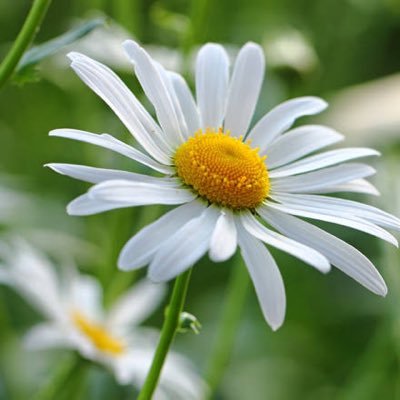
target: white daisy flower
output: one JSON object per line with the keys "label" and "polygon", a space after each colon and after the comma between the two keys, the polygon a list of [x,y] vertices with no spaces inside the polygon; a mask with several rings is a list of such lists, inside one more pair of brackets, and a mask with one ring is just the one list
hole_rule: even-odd
{"label": "white daisy flower", "polygon": [[[32,247],[27,242],[19,240],[9,247],[2,245],[4,264],[0,269],[0,282],[11,286],[18,292],[35,308],[46,317],[46,321],[35,326],[26,334],[25,341],[28,349],[35,350],[57,348],[76,350],[85,358],[101,364],[112,371],[117,381],[122,385],[133,384],[139,389],[143,384],[148,373],[157,343],[158,331],[137,326],[143,321],[159,306],[165,292],[165,286],[153,284],[147,281],[141,281],[123,295],[106,312],[102,304],[102,290],[96,278],[80,274],[73,268],[68,269],[69,275],[59,276],[54,266],[46,256]],[[184,400],[188,399],[199,400],[204,397],[205,385],[195,372],[190,362],[181,355],[172,352],[168,357],[163,370],[155,398],[160,400],[171,398]]]}
{"label": "white daisy flower", "polygon": [[149,265],[148,276],[153,281],[168,281],[185,271],[207,252],[214,262],[228,260],[239,246],[252,279],[266,320],[275,331],[283,323],[286,305],[284,286],[280,272],[266,245],[285,251],[323,272],[327,272],[332,264],[375,293],[384,296],[387,289],[382,277],[369,260],[357,250],[343,241],[297,217],[316,219],[350,227],[396,244],[396,239],[383,228],[400,229],[400,220],[376,208],[358,202],[322,195],[327,193],[346,192],[377,193],[376,189],[364,179],[374,174],[375,169],[353,160],[379,154],[369,148],[349,148],[312,153],[343,140],[343,136],[327,126],[307,125],[288,130],[297,118],[318,113],[326,108],[326,102],[317,97],[302,97],[287,101],[277,106],[250,127],[264,75],[264,56],[260,46],[249,42],[241,48],[230,74],[229,60],[223,46],[208,43],[199,50],[196,63],[196,101],[181,75],[167,71],[133,41],[125,41],[124,47],[146,95],[155,108],[158,124],[120,79],[107,67],[81,54],[70,53],[71,66],[84,82],[111,107],[135,138],[141,149],[130,146],[107,134],[98,134],[72,129],[53,130],[50,135],[83,141],[112,150],[149,167],[166,176],[156,177],[123,171],[68,164],[48,164],[52,169],[62,174],[95,184],[88,192],[71,202],[67,209],[70,215],[88,215],[117,208],[155,204],[180,205],[139,232],[124,246],[119,258],[119,267],[126,271]]}

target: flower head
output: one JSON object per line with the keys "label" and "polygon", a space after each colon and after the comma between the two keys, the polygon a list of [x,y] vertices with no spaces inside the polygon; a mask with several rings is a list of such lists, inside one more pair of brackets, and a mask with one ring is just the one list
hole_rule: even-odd
{"label": "flower head", "polygon": [[[25,343],[29,349],[65,348],[78,351],[83,357],[103,365],[111,370],[120,384],[132,384],[140,388],[143,384],[151,363],[156,346],[158,333],[156,330],[139,326],[160,303],[164,295],[165,287],[145,281],[139,282],[116,301],[109,310],[105,311],[102,304],[102,289],[95,278],[80,274],[74,269],[68,268],[63,275],[58,274],[55,267],[47,257],[24,241],[19,240],[2,249],[4,264],[0,270],[0,282],[10,285],[46,318],[46,322],[41,323],[32,328],[25,337]],[[189,361],[179,354],[173,353],[167,359],[156,398],[197,399],[203,398],[205,388],[204,384],[195,372]]]}
{"label": "flower head", "polygon": [[119,267],[125,271],[149,265],[148,276],[154,281],[165,281],[173,278],[188,268],[207,252],[213,261],[228,260],[239,247],[254,284],[266,320],[275,330],[283,323],[286,305],[284,287],[279,269],[265,244],[287,252],[323,272],[329,271],[332,264],[375,293],[385,296],[387,289],[382,277],[369,260],[357,250],[343,241],[297,217],[311,218],[342,225],[365,232],[396,244],[396,239],[383,228],[400,229],[400,220],[376,208],[357,202],[324,195],[329,193],[346,192],[376,193],[376,189],[364,179],[375,173],[373,168],[353,160],[378,154],[375,150],[364,148],[349,148],[313,153],[341,141],[343,136],[327,126],[309,125],[289,129],[297,118],[318,113],[326,109],[326,102],[317,97],[302,97],[287,101],[277,106],[250,128],[264,75],[264,56],[260,46],[249,42],[241,48],[230,74],[229,60],[223,46],[208,43],[199,50],[196,65],[196,101],[181,75],[167,71],[155,61],[134,41],[126,41],[124,47],[146,95],[154,107],[158,122],[154,120],[133,94],[113,72],[105,66],[81,54],[71,53],[72,67],[85,83],[103,99],[119,117],[145,152],[126,144],[107,134],[97,134],[70,129],[52,130],[51,135],[83,141],[112,150],[145,165],[164,176],[156,177],[130,172],[67,164],[49,164],[51,168],[60,173],[96,184],[86,193],[68,204],[68,213],[75,215],[87,215],[117,208],[154,204],[180,205],[139,232],[124,246],[119,258]]}

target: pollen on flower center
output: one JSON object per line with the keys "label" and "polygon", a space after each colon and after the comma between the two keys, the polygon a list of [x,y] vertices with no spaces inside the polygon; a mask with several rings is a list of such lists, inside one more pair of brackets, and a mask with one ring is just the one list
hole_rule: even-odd
{"label": "pollen on flower center", "polygon": [[260,156],[257,149],[252,148],[240,138],[232,137],[221,129],[217,132],[208,128],[204,133],[201,129],[197,132],[177,149],[174,159],[177,174],[185,184],[190,186],[201,196],[205,198],[210,202],[235,209],[254,208],[260,204],[268,195],[270,186],[268,172],[264,162],[265,158]]}
{"label": "pollen on flower center", "polygon": [[75,310],[71,315],[72,319],[76,326],[86,337],[90,339],[93,344],[100,350],[115,355],[120,355],[124,352],[125,348],[125,344],[120,340],[110,335],[104,327],[89,320],[81,313]]}

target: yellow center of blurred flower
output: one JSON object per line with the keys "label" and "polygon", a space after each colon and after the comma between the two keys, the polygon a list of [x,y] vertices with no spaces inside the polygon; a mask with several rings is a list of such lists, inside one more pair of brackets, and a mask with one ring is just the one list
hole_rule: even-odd
{"label": "yellow center of blurred flower", "polygon": [[104,352],[110,353],[114,355],[119,355],[123,353],[125,349],[125,344],[120,340],[110,335],[104,327],[89,320],[82,314],[78,311],[72,311],[72,318],[74,322],[77,327],[85,336],[89,338],[94,345],[100,350]]}
{"label": "yellow center of blurred flower", "polygon": [[253,149],[249,144],[242,141],[242,137],[232,137],[221,129],[217,131],[208,129],[204,132],[200,130],[186,142],[178,147],[174,159],[177,173],[184,183],[210,202],[233,209],[254,208],[260,204],[268,195],[270,187],[268,172],[264,162],[265,158],[260,156],[257,148]]}

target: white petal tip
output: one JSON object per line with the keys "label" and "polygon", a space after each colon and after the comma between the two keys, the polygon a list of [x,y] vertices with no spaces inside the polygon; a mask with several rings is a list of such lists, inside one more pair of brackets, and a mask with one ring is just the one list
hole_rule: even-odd
{"label": "white petal tip", "polygon": [[117,266],[120,271],[122,271],[126,272],[131,270],[128,265],[123,262],[122,262],[119,260],[118,259]]}
{"label": "white petal tip", "polygon": [[71,216],[73,216],[80,215],[74,212],[74,207],[69,205],[67,205],[66,210],[67,214]]}
{"label": "white petal tip", "polygon": [[328,274],[331,270],[332,268],[330,264],[328,263],[327,265],[323,265],[323,266],[319,268],[320,272],[322,272],[324,274]]}
{"label": "white petal tip", "polygon": [[283,325],[283,320],[282,322],[276,323],[268,323],[274,333],[275,332]]}
{"label": "white petal tip", "polygon": [[76,52],[72,51],[74,52],[70,52],[67,54],[67,58],[69,58],[72,62],[78,59],[79,58],[84,56],[84,55],[78,52]]}
{"label": "white petal tip", "polygon": [[244,44],[243,48],[255,50],[258,52],[264,53],[263,52],[263,47],[258,44],[252,41],[250,41]]}
{"label": "white petal tip", "polygon": [[137,268],[132,268],[132,267],[127,259],[127,257],[123,257],[125,256],[121,254],[118,259],[117,264],[118,269],[125,272],[130,271]]}
{"label": "white petal tip", "polygon": [[136,52],[141,49],[141,48],[138,43],[135,42],[131,40],[127,40],[122,43],[122,46],[128,56],[131,60],[131,61],[135,61],[133,59],[135,55]]}
{"label": "white petal tip", "polygon": [[122,45],[124,48],[132,46],[138,47],[138,45],[135,41],[128,39],[124,41],[123,40]]}
{"label": "white petal tip", "polygon": [[208,254],[211,261],[219,263],[219,262],[223,262],[228,260],[229,259],[235,254],[236,249],[235,247],[235,251],[227,253],[228,254],[223,254],[216,252],[210,250]]}

